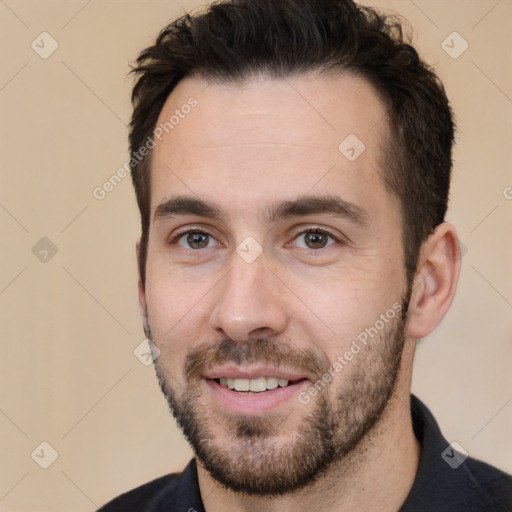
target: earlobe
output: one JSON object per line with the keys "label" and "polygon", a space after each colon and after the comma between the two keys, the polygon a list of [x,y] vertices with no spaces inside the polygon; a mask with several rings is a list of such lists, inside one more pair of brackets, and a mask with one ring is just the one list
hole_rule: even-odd
{"label": "earlobe", "polygon": [[408,335],[417,338],[423,338],[435,329],[447,312],[454,298],[460,270],[460,251],[457,234],[454,226],[448,223],[441,223],[422,245],[418,262],[418,269],[415,275],[409,310]]}

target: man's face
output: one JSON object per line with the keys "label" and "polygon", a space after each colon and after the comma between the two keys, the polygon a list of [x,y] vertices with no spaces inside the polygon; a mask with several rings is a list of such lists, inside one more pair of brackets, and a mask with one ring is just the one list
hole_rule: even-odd
{"label": "man's face", "polygon": [[[183,80],[168,99],[156,126],[180,112],[180,120],[153,150],[151,174],[151,224],[148,246],[145,290],[140,299],[148,319],[148,332],[161,353],[155,362],[161,386],[179,423],[203,466],[219,481],[231,489],[257,494],[281,494],[305,485],[353,449],[382,415],[396,383],[405,335],[405,311],[408,299],[405,275],[399,202],[383,185],[383,146],[387,131],[384,106],[366,80],[348,75],[332,77],[250,81],[244,85],[208,84],[196,78]],[[195,109],[182,108],[191,97],[198,101]]]}

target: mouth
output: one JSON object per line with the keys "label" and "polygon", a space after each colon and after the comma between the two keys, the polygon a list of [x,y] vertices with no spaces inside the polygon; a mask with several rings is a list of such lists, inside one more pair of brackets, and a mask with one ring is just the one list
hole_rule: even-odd
{"label": "mouth", "polygon": [[307,376],[292,372],[288,372],[277,369],[263,368],[241,369],[237,367],[230,366],[214,370],[203,376],[203,381],[206,385],[206,390],[216,404],[220,409],[231,413],[252,415],[273,412],[284,406],[286,402],[297,397],[299,393],[310,385],[311,379]]}
{"label": "mouth", "polygon": [[240,393],[244,393],[248,395],[259,394],[279,388],[285,388],[294,385],[306,379],[299,379],[294,381],[278,377],[258,377],[249,379],[247,378],[238,378],[222,377],[220,378],[213,379],[216,383],[223,387]]}

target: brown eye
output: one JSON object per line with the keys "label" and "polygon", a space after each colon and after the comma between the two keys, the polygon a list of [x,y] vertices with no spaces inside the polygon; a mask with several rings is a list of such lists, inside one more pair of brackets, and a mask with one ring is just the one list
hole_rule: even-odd
{"label": "brown eye", "polygon": [[211,246],[211,245],[214,240],[209,234],[203,232],[192,231],[182,234],[177,241],[178,245],[186,249],[203,249]]}
{"label": "brown eye", "polygon": [[305,234],[305,242],[308,247],[312,249],[316,249],[325,247],[328,241],[328,237],[323,233],[314,232],[310,232]]}
{"label": "brown eye", "polygon": [[321,230],[310,230],[302,233],[297,237],[298,247],[305,249],[323,249],[337,242],[333,235],[325,231]]}

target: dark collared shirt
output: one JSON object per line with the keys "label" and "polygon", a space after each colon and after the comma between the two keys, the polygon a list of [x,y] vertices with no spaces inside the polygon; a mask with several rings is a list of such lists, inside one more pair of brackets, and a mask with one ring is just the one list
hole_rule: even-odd
{"label": "dark collared shirt", "polygon": [[[411,409],[414,431],[421,446],[421,452],[418,470],[414,484],[405,502],[399,512],[512,512],[512,477],[505,473],[487,464],[468,457],[454,450],[444,438],[432,414],[420,400],[411,394]],[[204,512],[199,488],[196,463],[194,458],[181,474],[170,474],[157,479],[120,496],[101,508],[98,512]]]}

